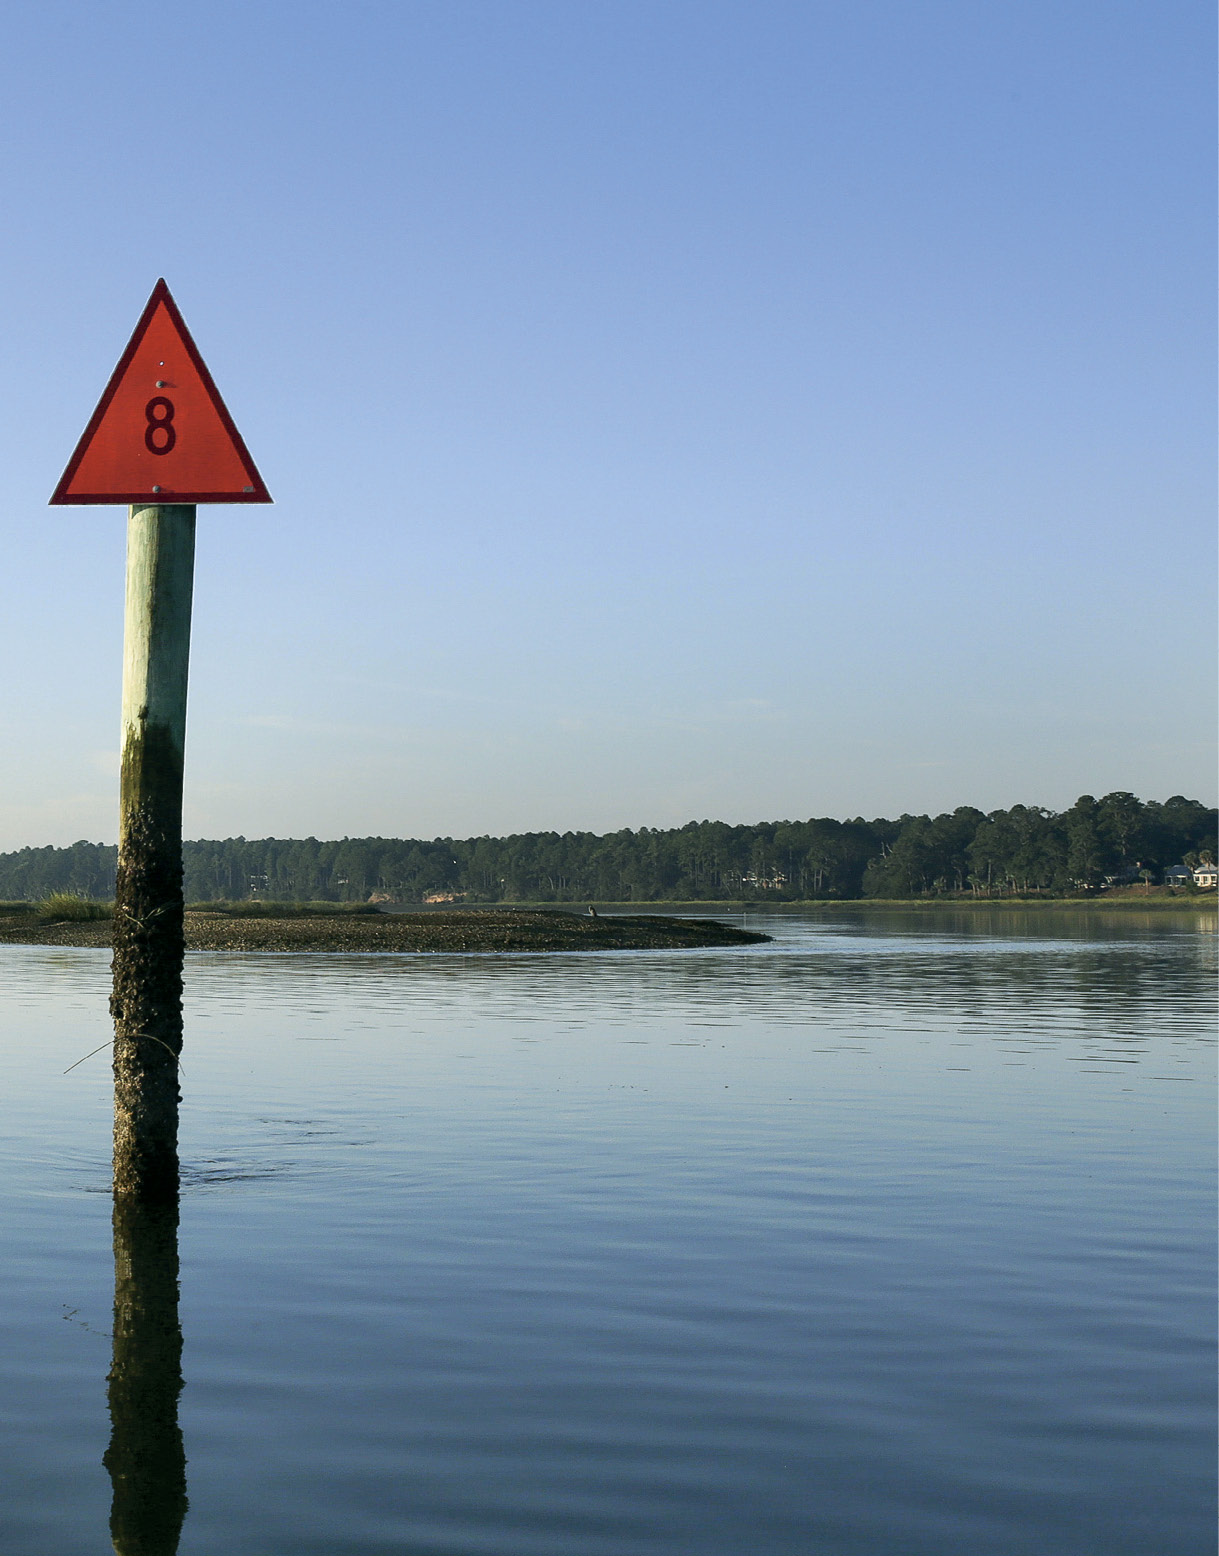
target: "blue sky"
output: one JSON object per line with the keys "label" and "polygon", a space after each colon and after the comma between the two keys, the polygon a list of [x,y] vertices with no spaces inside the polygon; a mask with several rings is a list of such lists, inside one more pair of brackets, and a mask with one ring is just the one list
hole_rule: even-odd
{"label": "blue sky", "polygon": [[0,689],[0,848],[115,837],[124,510],[47,508],[47,499],[157,277],[165,275],[277,503],[200,509],[185,822],[187,835],[435,835],[865,814],[1070,801],[1117,788],[1214,800],[1213,10],[1199,3],[945,3],[903,0],[599,3],[46,3],[10,12],[0,72],[1,281],[7,301],[0,383],[3,526],[11,564],[0,580],[11,667]]}

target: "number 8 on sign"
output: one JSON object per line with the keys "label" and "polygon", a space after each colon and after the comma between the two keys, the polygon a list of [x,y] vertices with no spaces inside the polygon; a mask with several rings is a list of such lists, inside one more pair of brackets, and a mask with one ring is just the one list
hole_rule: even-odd
{"label": "number 8 on sign", "polygon": [[[146,403],[145,410],[146,426],[144,434],[145,447],[155,455],[165,455],[171,452],[177,441],[176,429],[172,426],[175,410],[173,402],[163,396],[155,396]],[[157,432],[164,433],[164,441],[157,442]]]}
{"label": "number 8 on sign", "polygon": [[265,503],[272,500],[163,280],[157,284],[51,499],[54,504],[127,502],[132,504]]}

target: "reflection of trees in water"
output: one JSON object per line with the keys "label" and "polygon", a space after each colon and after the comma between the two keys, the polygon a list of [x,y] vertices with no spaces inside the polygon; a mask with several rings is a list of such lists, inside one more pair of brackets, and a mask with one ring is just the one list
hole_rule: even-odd
{"label": "reflection of trees in water", "polygon": [[[334,959],[326,970],[326,987],[353,1010],[380,1011],[386,999],[407,999],[420,1014],[516,1022],[518,1040],[527,1037],[527,1025],[567,1012],[571,1021],[638,1025],[675,1019],[714,1026],[733,1026],[746,1019],[800,1026],[864,1017],[880,1027],[983,1025],[999,1033],[1036,1022],[1049,1042],[1104,1024],[1105,1030],[1140,1039],[1176,1026],[1190,1034],[1199,1028],[1195,1002],[1210,1000],[1216,918],[1213,913],[988,908],[922,913],[872,909],[840,913],[710,914],[776,935],[780,945],[722,952],[629,953],[583,956],[455,956]],[[226,993],[240,1000],[249,990],[306,1019],[315,994],[292,957],[226,967]]]}
{"label": "reflection of trees in water", "polygon": [[182,1388],[182,1337],[179,1319],[178,1203],[147,1205],[116,1196],[113,1220],[115,1272],[114,1337],[108,1396],[113,1435],[103,1460],[112,1481],[111,1538],[118,1556],[175,1556],[187,1507],[184,1442],[178,1423],[178,1398]]}
{"label": "reflection of trees in water", "polygon": [[[791,951],[682,959],[590,960],[582,970],[581,993],[587,1005],[599,998],[599,1019],[616,1007],[622,1019],[671,1015],[729,1026],[748,1018],[777,1024],[867,1030],[878,1038],[905,1030],[1022,1038],[1053,1044],[1089,1040],[1140,1048],[1151,1039],[1197,1033],[1197,1000],[1209,1000],[1212,946],[1204,935],[1189,935],[1189,956],[1163,920],[1096,922],[1086,916],[978,911],[921,920],[897,913],[826,923],[826,936]],[[553,995],[556,978],[546,982],[547,968],[506,962],[478,968],[480,983],[496,988],[501,1013],[543,989]],[[470,972],[455,963],[427,970],[436,987]],[[772,929],[772,920],[751,918],[749,923]]]}

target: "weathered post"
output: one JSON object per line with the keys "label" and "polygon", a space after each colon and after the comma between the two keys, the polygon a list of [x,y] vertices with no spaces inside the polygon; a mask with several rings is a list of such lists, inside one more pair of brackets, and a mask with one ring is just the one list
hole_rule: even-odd
{"label": "weathered post", "polygon": [[196,510],[197,503],[268,503],[272,500],[163,280],[159,280],[51,499],[52,505],[130,503],[127,557],[119,856],[115,906],[112,1011],[115,1024],[114,1192],[117,1199],[177,1204],[178,1057],[182,1046],[183,898],[181,833],[183,763]]}
{"label": "weathered post", "polygon": [[115,1105],[113,1170],[115,1194],[162,1200],[178,1196],[178,1059],[182,1044],[183,896],[182,875],[182,789],[196,510],[193,505],[133,505],[129,513],[122,705],[122,750],[119,846],[114,923],[113,988]]}

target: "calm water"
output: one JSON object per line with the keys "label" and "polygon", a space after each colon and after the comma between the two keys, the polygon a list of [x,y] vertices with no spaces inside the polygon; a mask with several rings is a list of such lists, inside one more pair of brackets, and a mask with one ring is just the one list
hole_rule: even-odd
{"label": "calm water", "polygon": [[[1199,1556],[1213,1552],[1214,962],[1213,919],[1091,919],[1002,914],[956,920],[777,918],[774,946],[707,952],[444,958],[194,955],[189,958],[180,1250],[187,1497],[180,1552],[247,1556],[1070,1556]],[[1,947],[5,1300],[0,1311],[1,1550],[24,1556],[69,1556],[110,1550],[107,1391],[114,1289],[108,1183],[110,1072],[105,1052],[64,1076],[67,1066],[107,1038],[108,953]]]}

